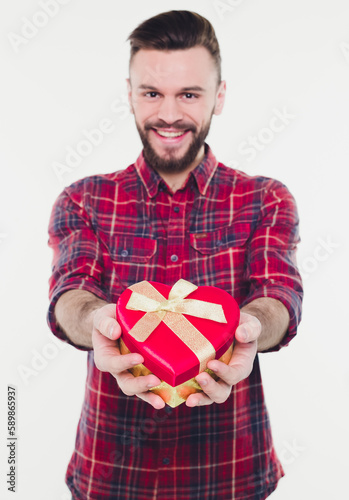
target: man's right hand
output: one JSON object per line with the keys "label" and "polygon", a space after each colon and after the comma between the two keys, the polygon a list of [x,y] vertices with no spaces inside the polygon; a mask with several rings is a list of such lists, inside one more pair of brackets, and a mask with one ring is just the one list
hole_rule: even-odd
{"label": "man's right hand", "polygon": [[153,374],[143,376],[135,377],[127,370],[138,364],[143,363],[144,359],[140,354],[136,353],[125,354],[121,355],[118,345],[118,339],[121,335],[121,328],[116,319],[116,308],[115,304],[109,304],[94,310],[91,314],[93,321],[92,342],[94,350],[94,361],[97,368],[103,372],[109,372],[114,376],[122,392],[128,396],[136,396],[150,404],[156,409],[160,409],[164,408],[165,404],[161,397],[149,391],[149,389],[160,384],[161,380]]}

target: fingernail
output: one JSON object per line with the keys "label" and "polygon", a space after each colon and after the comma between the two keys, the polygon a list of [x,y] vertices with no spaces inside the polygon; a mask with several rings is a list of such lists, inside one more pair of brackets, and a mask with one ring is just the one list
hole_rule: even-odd
{"label": "fingernail", "polygon": [[246,341],[248,340],[248,333],[245,327],[242,327],[241,331],[243,339]]}
{"label": "fingernail", "polygon": [[207,385],[207,381],[206,380],[202,380],[204,381],[199,382],[200,386],[206,386]]}
{"label": "fingernail", "polygon": [[114,327],[112,326],[109,331],[109,338],[111,338],[112,340],[113,336],[113,331]]}
{"label": "fingernail", "polygon": [[141,360],[137,359],[132,359],[131,363],[133,364],[131,365],[137,365],[141,363]]}
{"label": "fingernail", "polygon": [[159,385],[156,381],[155,383],[151,383],[153,384],[149,383],[147,384],[147,388],[150,389],[157,387]]}

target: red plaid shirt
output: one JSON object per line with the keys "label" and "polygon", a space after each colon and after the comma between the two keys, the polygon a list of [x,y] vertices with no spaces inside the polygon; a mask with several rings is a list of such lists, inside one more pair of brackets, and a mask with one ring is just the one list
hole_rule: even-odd
{"label": "red plaid shirt", "polygon": [[[64,189],[54,204],[49,227],[49,244],[53,250],[53,271],[50,280],[48,321],[53,333],[63,340],[70,342],[56,323],[53,308],[60,295],[69,289],[84,289],[112,304],[127,287],[144,279],[172,285],[181,277],[198,285],[213,285],[224,289],[235,297],[240,307],[259,297],[272,297],[281,301],[288,309],[290,316],[289,329],[281,344],[270,350],[278,350],[294,337],[301,317],[302,285],[295,261],[296,246],[299,241],[297,211],[294,199],[284,185],[270,178],[251,176],[218,163],[207,144],[205,159],[190,174],[184,187],[173,194],[158,174],[145,163],[142,153],[134,165],[116,173],[87,177]],[[250,377],[235,385],[226,403],[192,408],[183,404],[174,409],[156,410],[140,398],[123,395],[112,375],[98,371],[94,364],[93,351],[89,351],[85,398],[78,427],[75,447],[66,475],[66,481],[75,499],[176,500],[263,500],[274,490],[284,473],[274,449],[257,356]]]}

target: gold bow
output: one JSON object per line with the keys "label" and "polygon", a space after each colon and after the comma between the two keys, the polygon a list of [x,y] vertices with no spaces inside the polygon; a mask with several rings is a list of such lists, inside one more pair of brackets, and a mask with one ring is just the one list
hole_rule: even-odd
{"label": "gold bow", "polygon": [[179,279],[171,289],[168,300],[148,282],[144,281],[135,284],[129,287],[133,292],[126,306],[127,309],[144,311],[146,313],[133,327],[128,333],[139,342],[144,342],[155,329],[162,321],[190,348],[198,358],[200,363],[200,372],[206,369],[207,362],[215,357],[216,352],[213,346],[205,336],[182,315],[185,314],[222,323],[227,323],[222,306],[218,304],[208,302],[194,299],[186,299],[186,297],[199,287],[183,279]]}

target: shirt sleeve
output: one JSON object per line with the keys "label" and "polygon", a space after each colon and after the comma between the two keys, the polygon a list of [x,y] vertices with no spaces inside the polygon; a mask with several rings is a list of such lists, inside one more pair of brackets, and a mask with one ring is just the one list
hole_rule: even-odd
{"label": "shirt sleeve", "polygon": [[275,180],[270,180],[264,192],[260,216],[250,242],[250,248],[247,266],[248,278],[250,282],[250,292],[241,307],[260,297],[270,297],[281,301],[288,310],[290,318],[289,328],[281,342],[264,352],[278,351],[282,347],[288,345],[290,341],[296,334],[301,318],[301,311],[303,295],[302,279],[297,268],[296,257],[297,245],[300,241],[299,232],[299,218],[296,203],[294,198],[285,185]]}
{"label": "shirt sleeve", "polygon": [[107,301],[107,294],[102,285],[103,262],[99,243],[83,204],[83,197],[81,193],[77,193],[67,187],[59,196],[54,203],[49,223],[49,234],[48,245],[53,250],[52,273],[49,279],[49,298],[50,302],[46,320],[51,330],[57,337],[81,350],[90,350],[86,347],[77,346],[69,339],[56,321],[54,310],[58,298],[65,292],[72,289],[86,290]]}

